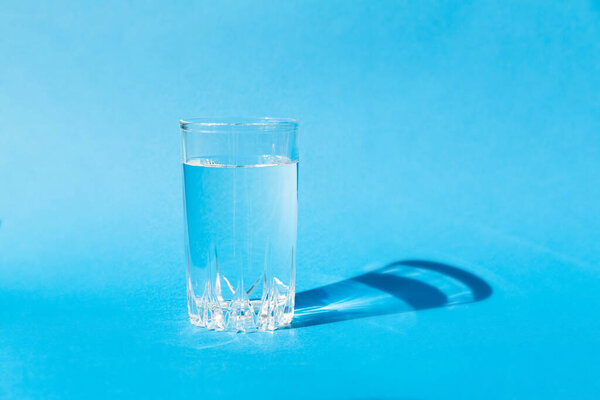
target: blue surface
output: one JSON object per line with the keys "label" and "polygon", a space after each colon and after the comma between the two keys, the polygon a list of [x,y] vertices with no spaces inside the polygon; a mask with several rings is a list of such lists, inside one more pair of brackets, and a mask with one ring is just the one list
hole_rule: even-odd
{"label": "blue surface", "polygon": [[[550,2],[218,2],[133,5],[115,1],[84,5],[80,2],[17,2],[2,5],[0,26],[0,398],[35,399],[102,398],[353,398],[414,399],[599,398],[600,323],[598,319],[600,278],[600,4],[596,1]],[[302,120],[298,270],[299,306],[326,307],[289,329],[270,334],[223,334],[194,329],[186,320],[178,119],[197,115],[262,115],[292,117]],[[390,278],[389,268],[417,268]],[[448,278],[463,289],[443,286]]]}

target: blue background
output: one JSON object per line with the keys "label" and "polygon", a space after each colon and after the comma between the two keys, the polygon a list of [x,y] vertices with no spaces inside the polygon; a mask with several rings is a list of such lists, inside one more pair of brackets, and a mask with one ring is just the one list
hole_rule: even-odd
{"label": "blue background", "polygon": [[[262,398],[380,398],[384,399],[493,398],[597,398],[600,394],[600,296],[600,2],[592,1],[557,2],[366,2],[329,1],[239,2],[24,2],[3,3],[0,26],[0,398]],[[210,115],[290,116],[302,120],[297,291],[301,292],[347,279],[399,260],[418,259],[443,263],[471,272],[492,286],[493,295],[479,302],[339,321],[269,333],[241,335],[203,331],[188,324],[185,298],[179,118]]]}

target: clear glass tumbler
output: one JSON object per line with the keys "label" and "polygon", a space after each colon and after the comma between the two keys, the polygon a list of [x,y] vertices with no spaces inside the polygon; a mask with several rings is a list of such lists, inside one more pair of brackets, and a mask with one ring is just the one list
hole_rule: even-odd
{"label": "clear glass tumbler", "polygon": [[195,118],[180,121],[182,134],[184,197],[186,229],[188,311],[191,323],[211,329],[232,331],[273,330],[290,324],[294,313],[296,240],[297,230],[298,122],[291,119],[268,118],[232,119]]}

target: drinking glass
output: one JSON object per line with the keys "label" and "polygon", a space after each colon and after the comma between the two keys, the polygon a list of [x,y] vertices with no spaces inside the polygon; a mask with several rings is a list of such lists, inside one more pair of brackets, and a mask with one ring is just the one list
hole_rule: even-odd
{"label": "drinking glass", "polygon": [[216,330],[240,331],[273,330],[290,324],[294,313],[296,240],[297,234],[298,122],[292,119],[276,118],[194,118],[181,121],[187,265],[187,291],[189,318],[192,324]]}

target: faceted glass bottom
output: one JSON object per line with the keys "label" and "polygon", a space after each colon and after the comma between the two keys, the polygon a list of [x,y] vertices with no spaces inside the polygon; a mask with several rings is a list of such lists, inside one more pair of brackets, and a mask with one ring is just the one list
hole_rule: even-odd
{"label": "faceted glass bottom", "polygon": [[220,296],[214,294],[215,290],[207,283],[204,289],[204,293],[199,297],[194,293],[192,285],[188,283],[188,307],[190,322],[195,325],[213,330],[222,331],[247,332],[259,330],[264,331],[271,331],[290,325],[294,314],[294,288],[283,284],[278,278],[273,278],[261,299],[249,299],[245,294],[230,300],[225,300]]}

